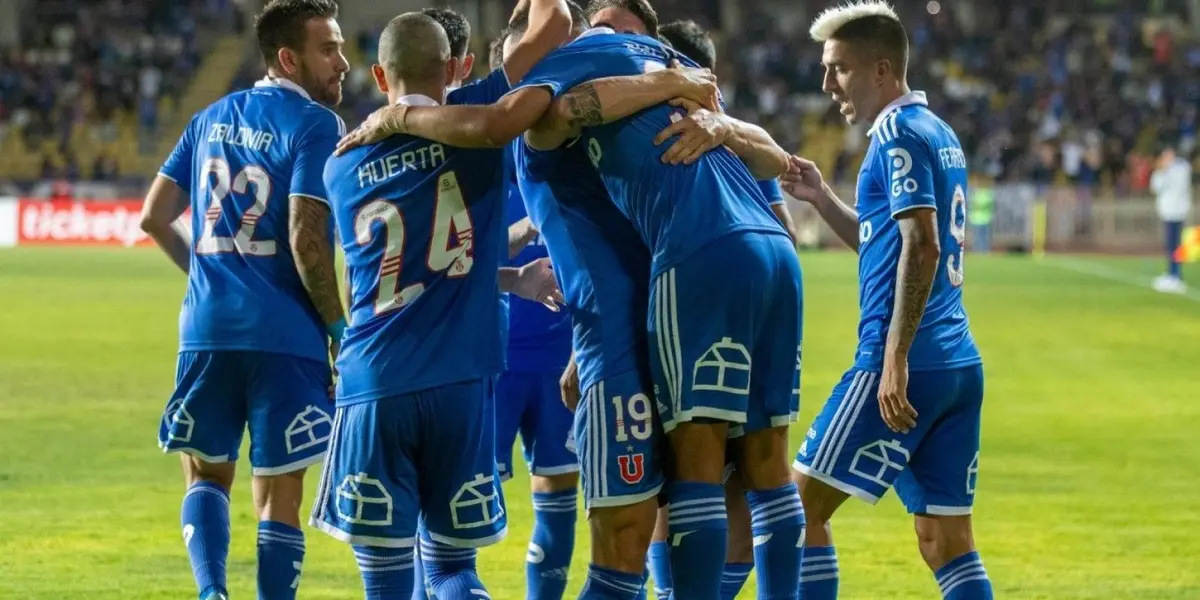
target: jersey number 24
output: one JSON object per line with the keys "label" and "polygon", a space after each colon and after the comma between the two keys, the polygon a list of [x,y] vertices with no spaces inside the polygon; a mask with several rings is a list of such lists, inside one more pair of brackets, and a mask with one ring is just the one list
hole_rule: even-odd
{"label": "jersey number 24", "polygon": [[[359,211],[354,222],[356,241],[360,246],[368,244],[373,240],[372,225],[377,221],[384,223],[385,248],[379,271],[374,311],[377,315],[404,307],[412,302],[425,291],[425,284],[418,282],[399,288],[405,245],[405,223],[400,209],[392,202],[381,199],[372,201]],[[455,172],[447,172],[439,177],[433,228],[427,253],[426,265],[432,273],[446,272],[446,276],[452,278],[462,277],[469,273],[473,265],[473,227]],[[456,233],[457,243],[450,236]]]}

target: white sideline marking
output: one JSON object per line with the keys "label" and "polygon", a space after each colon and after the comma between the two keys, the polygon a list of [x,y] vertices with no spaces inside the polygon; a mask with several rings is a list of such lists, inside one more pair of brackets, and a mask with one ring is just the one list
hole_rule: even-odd
{"label": "white sideline marking", "polygon": [[1072,259],[1056,258],[1046,258],[1033,261],[1037,264],[1088,275],[1144,289],[1162,296],[1176,297],[1200,303],[1200,296],[1190,288],[1183,294],[1170,294],[1157,292],[1153,287],[1153,279],[1136,275],[1124,270],[1116,269],[1099,264]]}

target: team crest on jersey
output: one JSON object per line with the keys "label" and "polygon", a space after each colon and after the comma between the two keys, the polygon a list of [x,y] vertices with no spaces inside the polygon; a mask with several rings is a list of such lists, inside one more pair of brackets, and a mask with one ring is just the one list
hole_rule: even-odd
{"label": "team crest on jersey", "polygon": [[644,453],[636,453],[634,454],[618,455],[617,459],[621,477],[624,482],[631,485],[641,482],[645,475],[644,466]]}

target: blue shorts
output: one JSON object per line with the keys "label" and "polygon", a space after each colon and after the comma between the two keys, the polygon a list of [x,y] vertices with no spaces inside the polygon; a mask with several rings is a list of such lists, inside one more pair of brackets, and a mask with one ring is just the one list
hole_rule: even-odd
{"label": "blue shorts", "polygon": [[332,428],[333,403],[329,396],[331,369],[327,363],[278,353],[230,350],[226,351],[185,351],[178,354],[175,392],[167,405],[160,423],[159,444],[166,452],[183,452],[211,463],[236,462],[244,431],[248,428],[250,435],[250,458],[254,476],[268,476],[294,472],[321,461],[326,451]]}
{"label": "blue shorts", "polygon": [[511,479],[513,472],[512,452],[518,430],[523,442],[525,459],[533,475],[548,476],[578,472],[579,465],[574,451],[568,447],[574,417],[569,409],[563,404],[559,387],[560,374],[505,372],[498,377],[496,389],[496,459],[499,472],[503,480]]}
{"label": "blue shorts", "polygon": [[635,504],[658,495],[663,485],[663,463],[665,451],[661,425],[657,416],[647,377],[640,376],[635,370],[599,381],[584,391],[575,415],[575,437],[582,477],[583,496],[586,508],[626,506]]}
{"label": "blue shorts", "polygon": [[420,517],[433,540],[456,547],[484,547],[502,540],[507,531],[506,511],[494,459],[494,414],[492,378],[450,385],[374,401],[338,407],[334,421],[334,433],[309,524],[338,539],[353,544],[398,548],[414,547]]}
{"label": "blue shorts", "polygon": [[808,476],[822,481],[846,493],[874,504],[892,485],[910,513],[937,515],[969,515],[973,504],[979,457],[981,410],[984,378],[981,365],[949,370],[913,372],[909,374],[908,398],[918,413],[916,428],[905,434],[893,433],[882,420],[878,404],[879,373],[852,369],[846,373],[815,420],[798,452],[794,468]]}
{"label": "blue shorts", "polygon": [[669,432],[678,424],[700,418],[730,422],[731,436],[786,425],[795,420],[799,405],[799,359],[802,331],[802,293],[799,261],[787,237],[780,235],[745,233],[727,236],[701,249],[683,262],[656,277],[650,305],[649,326],[654,383],[665,429]]}

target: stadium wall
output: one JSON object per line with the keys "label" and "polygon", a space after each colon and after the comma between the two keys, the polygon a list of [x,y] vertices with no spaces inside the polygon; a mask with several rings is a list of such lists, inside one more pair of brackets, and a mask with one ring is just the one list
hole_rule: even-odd
{"label": "stadium wall", "polygon": [[[38,200],[8,197],[0,199],[0,247],[27,246],[115,246],[122,247],[153,246],[153,242],[140,228],[141,199],[130,199],[107,201],[65,200]],[[190,210],[177,221],[178,226],[190,231]]]}

